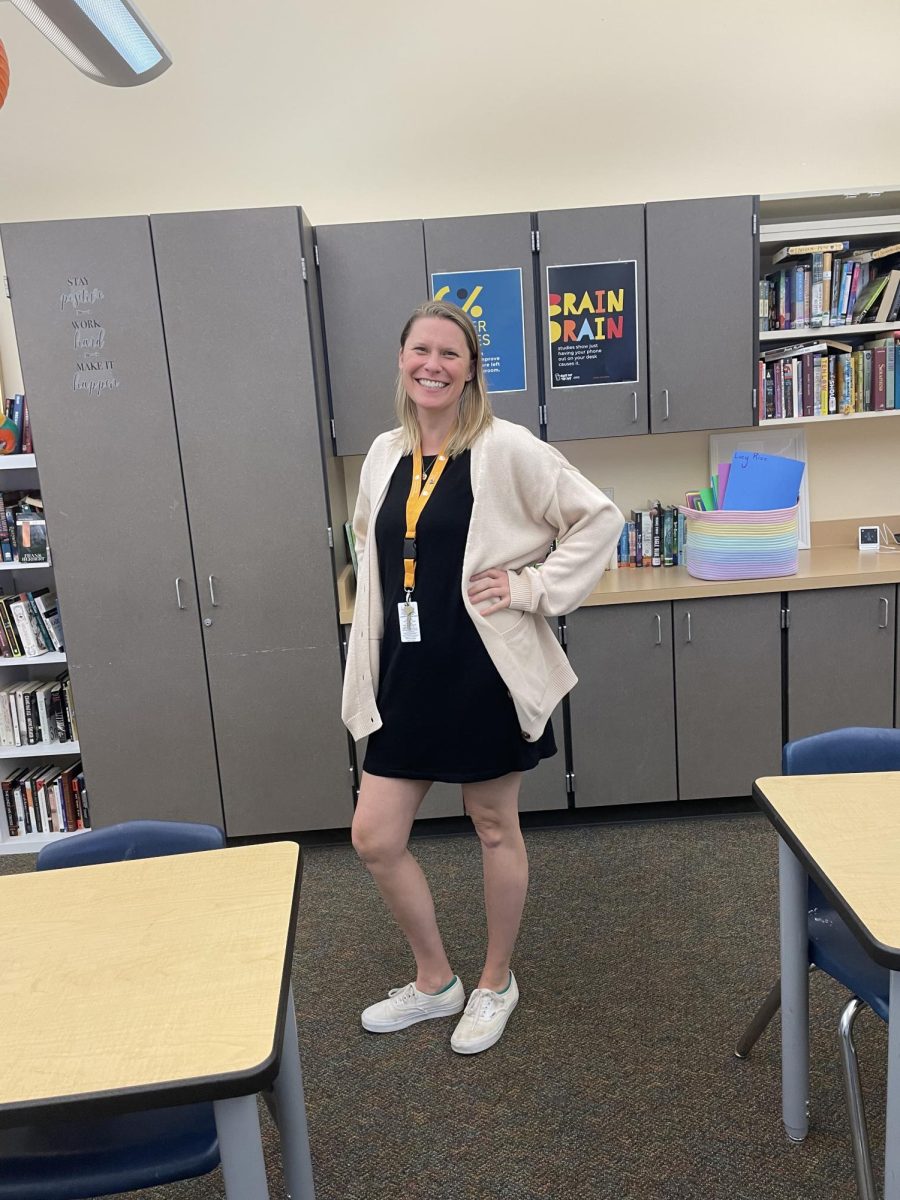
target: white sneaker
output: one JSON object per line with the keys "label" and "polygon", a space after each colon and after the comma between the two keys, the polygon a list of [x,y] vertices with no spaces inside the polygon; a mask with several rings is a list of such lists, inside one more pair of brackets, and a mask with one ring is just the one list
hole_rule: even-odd
{"label": "white sneaker", "polygon": [[465,1003],[464,988],[458,976],[454,976],[453,985],[435,995],[419,991],[413,982],[404,987],[390,990],[387,998],[366,1008],[361,1015],[362,1025],[367,1031],[381,1033],[396,1031],[422,1021],[454,1015],[462,1011]]}
{"label": "white sneaker", "polygon": [[476,989],[471,994],[463,1016],[459,1022],[451,1038],[451,1048],[459,1054],[475,1054],[493,1046],[501,1037],[509,1018],[519,999],[519,992],[514,975],[510,970],[510,983],[507,989],[499,993],[488,989]]}

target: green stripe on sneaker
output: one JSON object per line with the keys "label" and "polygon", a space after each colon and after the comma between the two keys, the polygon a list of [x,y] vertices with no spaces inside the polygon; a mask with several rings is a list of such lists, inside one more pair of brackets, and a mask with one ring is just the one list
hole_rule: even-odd
{"label": "green stripe on sneaker", "polygon": [[449,983],[444,987],[437,992],[431,994],[435,995],[439,995],[449,990],[453,987],[457,980],[457,976],[455,974]]}

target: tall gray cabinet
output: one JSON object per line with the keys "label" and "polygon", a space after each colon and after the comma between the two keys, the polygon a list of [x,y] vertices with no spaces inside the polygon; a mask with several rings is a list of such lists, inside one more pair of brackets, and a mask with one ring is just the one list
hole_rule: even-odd
{"label": "tall gray cabinet", "polygon": [[180,214],[152,219],[140,217],[3,226],[2,233],[22,367],[35,429],[86,771],[98,823],[140,816],[167,816],[223,822],[230,836],[347,825],[352,804],[346,739],[340,721],[340,661],[299,212],[287,208],[243,212]]}

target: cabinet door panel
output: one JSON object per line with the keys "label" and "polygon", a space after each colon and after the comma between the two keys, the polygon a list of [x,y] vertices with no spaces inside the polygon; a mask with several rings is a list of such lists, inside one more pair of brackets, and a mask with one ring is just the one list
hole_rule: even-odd
{"label": "cabinet door panel", "polygon": [[754,423],[753,390],[756,385],[758,338],[758,239],[755,226],[756,196],[651,203],[646,206],[651,431],[672,432],[748,426]]}
{"label": "cabinet door panel", "polygon": [[848,726],[892,726],[894,718],[895,587],[886,585],[797,592],[789,595],[790,623],[788,634],[788,727],[790,740]]}
{"label": "cabinet door panel", "polygon": [[326,337],[337,455],[365,455],[376,435],[396,425],[393,402],[401,331],[411,312],[429,297],[421,220],[318,226],[315,237],[319,250],[319,272]]}
{"label": "cabinet door panel", "polygon": [[[135,818],[172,818],[223,823],[196,591],[148,219],[129,217],[5,225],[2,232],[17,337],[33,426],[87,780],[97,824]],[[176,578],[184,606],[177,607]]]}
{"label": "cabinet door panel", "polygon": [[292,208],[153,216],[152,226],[202,613],[226,819],[229,835],[250,835],[341,826],[350,822],[352,804],[346,736],[340,720],[340,655],[305,286],[302,276],[299,212]]}
{"label": "cabinet door panel", "polygon": [[570,697],[577,806],[645,803],[677,799],[671,607],[668,602],[660,604],[640,604],[583,608],[567,618],[569,657],[580,681]]}
{"label": "cabinet door panel", "polygon": [[[542,212],[538,214],[540,237],[540,302],[548,440],[559,441],[648,432],[645,238],[643,205]],[[597,384],[574,387],[554,386],[548,331],[548,267],[609,262],[634,259],[636,272],[638,369],[636,382]]]}
{"label": "cabinet door panel", "polygon": [[[499,417],[523,424],[537,434],[539,430],[539,388],[536,349],[530,215],[526,213],[426,220],[424,224],[426,259],[429,289],[434,273],[485,272],[507,269],[518,270],[521,275],[522,316],[525,348],[525,387],[517,390],[495,391],[489,370],[487,380],[493,410]],[[485,361],[500,348],[507,356],[504,366],[509,368],[509,346],[518,340],[518,331],[510,331],[510,339],[497,344],[496,315],[487,307],[479,319],[486,322],[491,344],[482,343]],[[479,280],[473,277],[469,286],[478,286]],[[462,305],[462,298],[446,297]]]}
{"label": "cabinet door panel", "polygon": [[780,594],[676,601],[673,605],[679,789],[679,799],[688,800],[750,795],[755,778],[780,772],[782,725]]}
{"label": "cabinet door panel", "polygon": [[565,746],[563,706],[559,704],[551,716],[557,752],[553,757],[541,760],[535,768],[524,773],[519,798],[519,810],[523,812],[567,809]]}

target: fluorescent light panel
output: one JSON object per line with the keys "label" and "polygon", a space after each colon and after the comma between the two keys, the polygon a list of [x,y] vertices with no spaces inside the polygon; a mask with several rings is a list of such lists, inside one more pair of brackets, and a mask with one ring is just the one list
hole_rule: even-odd
{"label": "fluorescent light panel", "polygon": [[132,15],[120,0],[74,0],[78,6],[129,65],[136,74],[143,74],[161,61],[162,55]]}

